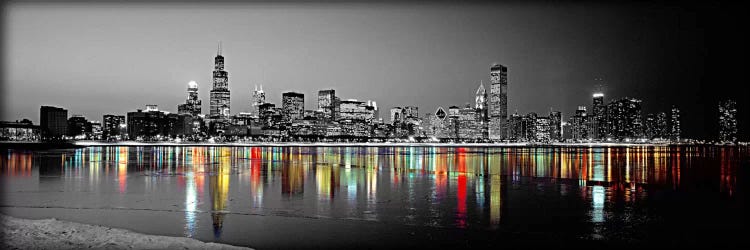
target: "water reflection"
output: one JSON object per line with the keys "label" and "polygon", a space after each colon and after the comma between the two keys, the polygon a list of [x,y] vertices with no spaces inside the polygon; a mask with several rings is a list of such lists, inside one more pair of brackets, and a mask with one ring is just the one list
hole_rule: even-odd
{"label": "water reflection", "polygon": [[[143,206],[170,209],[168,202],[143,205],[137,202],[147,196],[157,200],[170,200],[181,196],[179,212],[184,214],[184,234],[191,238],[202,226],[199,214],[210,213],[214,237],[220,239],[225,218],[233,213],[344,218],[410,224],[465,228],[469,227],[496,228],[507,218],[512,218],[507,207],[522,203],[524,199],[547,199],[539,197],[571,197],[587,208],[581,214],[589,223],[602,224],[613,218],[611,204],[634,204],[645,199],[652,190],[676,190],[689,191],[701,188],[729,198],[736,194],[738,165],[747,161],[748,149],[741,147],[517,148],[379,147],[89,147],[70,151],[34,152],[10,150],[0,158],[4,179],[22,180],[38,175],[41,182],[50,177],[59,177],[64,193],[75,196],[85,192],[112,192],[120,195],[119,201],[92,197],[91,205],[128,207]],[[529,190],[524,197],[508,196],[509,190]],[[204,188],[208,188],[209,197],[204,197]]]}

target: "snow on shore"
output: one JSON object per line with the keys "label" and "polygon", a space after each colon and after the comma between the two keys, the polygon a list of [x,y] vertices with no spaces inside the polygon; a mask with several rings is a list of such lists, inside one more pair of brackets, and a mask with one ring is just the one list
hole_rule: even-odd
{"label": "snow on shore", "polygon": [[126,230],[86,224],[48,219],[36,220],[22,219],[0,214],[0,224],[3,228],[0,232],[0,249],[81,249],[85,248],[102,249],[250,249],[215,243],[207,243],[188,238],[151,235],[142,234]]}

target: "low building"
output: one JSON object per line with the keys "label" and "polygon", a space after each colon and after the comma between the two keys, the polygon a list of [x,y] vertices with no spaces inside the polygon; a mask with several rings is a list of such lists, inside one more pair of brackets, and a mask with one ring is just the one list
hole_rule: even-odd
{"label": "low building", "polygon": [[0,122],[0,141],[37,141],[41,139],[41,130],[40,126],[33,125],[31,121],[25,119],[20,122],[8,122],[4,121]]}

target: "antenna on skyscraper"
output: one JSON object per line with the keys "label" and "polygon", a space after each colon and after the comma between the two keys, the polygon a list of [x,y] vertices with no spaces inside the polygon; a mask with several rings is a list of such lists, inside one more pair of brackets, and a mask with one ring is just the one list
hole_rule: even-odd
{"label": "antenna on skyscraper", "polygon": [[222,51],[222,43],[220,40],[218,43],[217,55],[221,55]]}
{"label": "antenna on skyscraper", "polygon": [[603,93],[604,91],[603,84],[603,78],[599,77],[594,79],[596,83],[595,90],[596,93]]}

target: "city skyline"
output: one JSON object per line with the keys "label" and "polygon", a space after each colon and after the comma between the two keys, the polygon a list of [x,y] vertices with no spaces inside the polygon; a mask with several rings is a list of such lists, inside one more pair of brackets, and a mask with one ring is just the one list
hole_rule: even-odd
{"label": "city skyline", "polygon": [[[65,12],[53,15],[47,12],[43,6],[30,5],[24,6],[9,5],[10,13],[6,18],[12,21],[7,27],[10,40],[6,45],[7,51],[4,65],[6,74],[4,82],[12,84],[3,86],[7,97],[3,106],[3,120],[17,120],[28,118],[37,123],[39,105],[63,106],[73,114],[81,114],[92,120],[99,120],[104,114],[124,114],[148,104],[157,104],[161,110],[168,110],[176,113],[178,104],[184,103],[186,82],[197,81],[200,100],[207,100],[202,109],[209,110],[209,93],[211,86],[208,75],[210,59],[201,56],[215,51],[216,41],[221,40],[224,44],[222,54],[226,56],[226,69],[229,73],[232,104],[231,114],[251,111],[251,97],[254,85],[264,85],[267,101],[280,106],[282,93],[293,91],[306,94],[305,109],[317,109],[316,97],[319,90],[334,89],[342,99],[375,100],[383,111],[392,107],[419,106],[421,113],[432,112],[439,107],[462,106],[466,103],[473,103],[475,91],[480,81],[484,81],[489,95],[490,87],[488,67],[496,62],[508,67],[508,82],[507,115],[513,114],[517,110],[520,115],[532,112],[544,114],[550,109],[562,112],[564,121],[573,115],[576,106],[584,105],[591,108],[591,96],[596,90],[598,82],[593,79],[605,78],[605,103],[628,96],[643,100],[644,113],[668,112],[673,104],[682,110],[683,134],[688,137],[707,137],[714,136],[711,132],[702,135],[695,131],[712,131],[698,127],[715,121],[717,101],[712,104],[707,100],[704,113],[699,110],[689,94],[697,97],[705,83],[685,80],[685,86],[698,86],[692,90],[688,88],[676,89],[674,93],[663,93],[663,89],[674,89],[676,80],[660,82],[632,80],[646,76],[627,76],[627,72],[632,70],[648,72],[648,65],[637,66],[635,62],[650,57],[643,53],[628,64],[614,62],[609,63],[600,56],[598,57],[607,67],[596,69],[596,63],[578,63],[592,65],[592,69],[564,63],[579,61],[592,54],[615,53],[613,48],[634,49],[619,42],[602,47],[592,46],[581,48],[574,42],[557,41],[558,45],[543,43],[522,47],[532,59],[519,59],[523,54],[502,51],[514,48],[513,43],[493,43],[504,38],[486,37],[491,42],[479,42],[480,47],[467,51],[475,54],[471,56],[462,56],[468,46],[474,45],[470,38],[474,35],[481,37],[484,32],[503,29],[476,24],[483,19],[471,19],[470,13],[484,13],[478,6],[461,7],[460,11],[450,12],[442,5],[416,8],[412,6],[386,5],[382,6],[392,17],[415,21],[418,25],[395,30],[399,32],[415,31],[419,34],[440,39],[422,44],[426,48],[411,46],[384,46],[381,51],[400,50],[404,53],[411,53],[407,63],[399,62],[392,51],[381,57],[370,51],[360,52],[364,59],[350,58],[346,60],[325,60],[345,56],[341,53],[335,53],[330,47],[323,53],[316,54],[315,50],[321,48],[321,41],[295,45],[286,49],[307,52],[307,56],[294,63],[294,53],[277,55],[285,60],[270,56],[256,56],[250,51],[264,48],[268,43],[260,42],[254,43],[248,39],[228,39],[230,32],[218,32],[206,39],[202,38],[184,42],[191,48],[183,51],[172,50],[167,53],[155,53],[151,56],[140,58],[147,65],[150,59],[159,62],[189,58],[190,67],[170,66],[172,76],[161,75],[153,78],[138,75],[146,71],[135,71],[136,66],[131,66],[132,75],[103,73],[99,71],[75,70],[63,73],[60,78],[47,82],[41,77],[30,74],[23,61],[29,59],[19,40],[35,35],[17,31],[19,21],[24,21],[18,14],[25,11],[33,17],[41,11],[46,19],[60,18],[70,14]],[[307,14],[310,21],[328,21],[333,27],[318,29],[338,34],[356,34],[357,28],[367,28],[363,24],[344,26],[332,20],[376,20],[378,25],[392,29],[381,32],[390,33],[395,24],[373,16],[381,12],[357,6],[329,8],[312,6],[293,9],[298,14]],[[592,9],[635,19],[640,10],[637,6],[625,11],[602,7],[565,5],[554,8],[537,8],[533,5],[518,6],[494,5],[489,9],[497,11],[514,10],[515,24],[530,17],[518,16],[519,9],[536,15],[549,14],[556,20],[566,17],[565,11],[577,11],[587,13]],[[96,69],[96,62],[111,63],[113,59],[107,56],[109,46],[77,47],[70,43],[83,41],[72,34],[67,34],[67,38],[59,38],[76,51],[90,51],[89,56],[74,57],[75,61],[94,58],[90,66]],[[380,44],[341,35],[340,39],[347,48],[344,52],[353,52],[368,48],[370,44]],[[568,23],[562,27],[579,35],[575,39],[592,40],[616,40],[617,36],[608,38],[592,38],[590,33],[572,27]],[[471,29],[466,37],[457,38],[446,33],[459,32],[460,26],[469,24],[481,26]],[[455,55],[461,58],[461,63],[444,60],[430,60],[429,53],[437,53],[442,56]],[[433,27],[428,22],[443,14],[460,25],[445,22]],[[210,15],[211,9],[206,10],[196,7],[176,9],[169,19],[184,16],[182,12],[192,8]],[[657,78],[690,78],[691,75],[669,74],[669,72],[650,73]],[[738,100],[738,119],[741,127],[746,113],[741,98],[733,98]],[[144,14],[146,19],[154,18],[152,11],[136,7],[125,11]],[[90,10],[82,9],[95,19],[102,12],[114,11],[106,8],[96,8]],[[380,65],[390,63],[407,66],[411,71],[404,72]],[[88,80],[93,78],[100,87],[77,92],[75,88],[85,88]],[[533,34],[524,34],[514,38],[539,43]],[[646,22],[668,26],[672,21],[646,18]],[[706,99],[723,99],[717,90],[708,91]],[[29,85],[38,88],[43,86],[50,89],[49,93],[30,92]],[[119,78],[132,79],[134,84],[123,84],[111,86],[110,82],[117,82]],[[670,60],[660,58],[661,62],[653,62],[656,66],[668,68]],[[677,31],[676,37],[700,34],[700,32]],[[566,49],[575,49],[579,52],[589,49],[595,52],[574,55],[573,51],[562,53]],[[43,74],[45,69],[55,68],[44,62],[36,61],[46,67],[33,68]],[[390,36],[403,43],[401,39],[415,38],[403,34]],[[694,44],[689,44],[676,50],[689,50],[701,47]],[[732,91],[731,85],[724,94],[731,97],[743,91]],[[276,33],[266,30],[266,34],[285,36],[300,32]],[[166,47],[152,42],[150,50],[162,50]],[[361,62],[344,68],[338,61]],[[582,25],[595,31],[602,31],[603,27],[595,25]],[[677,11],[674,15],[690,19],[691,15]],[[247,63],[252,60],[269,60],[275,63]],[[611,18],[600,16],[586,16],[612,22]],[[386,75],[392,72],[401,73],[389,80]],[[27,25],[46,27],[37,22],[23,23]],[[332,13],[340,19],[325,17],[324,13]],[[636,52],[644,53],[656,48],[650,47]],[[551,52],[549,57],[538,55],[546,51]],[[640,35],[652,35],[657,32],[652,30]],[[362,13],[364,17],[352,17],[353,13]],[[313,64],[322,61],[336,65],[328,67],[325,63]],[[375,64],[369,63],[369,57],[375,57]],[[557,64],[548,62],[555,58],[559,59]],[[309,75],[316,69],[321,75]],[[316,37],[302,33],[302,37],[311,38]],[[718,82],[717,88],[729,84]],[[142,91],[150,86],[154,91]],[[370,89],[369,84],[381,88]],[[238,22],[239,18],[226,18]],[[662,38],[667,42],[675,38]],[[438,48],[447,45],[449,50]],[[625,29],[634,28],[624,24]],[[131,48],[121,43],[116,45]],[[133,63],[130,59],[122,63]],[[547,36],[558,33],[551,31]],[[687,60],[694,63],[701,60]],[[682,94],[684,98],[674,99]],[[71,63],[76,67],[82,64]],[[354,70],[357,74],[346,72]],[[544,23],[535,23],[537,27]],[[535,64],[540,61],[548,63]],[[578,22],[585,21],[573,18]],[[237,14],[229,12],[229,16]]]}

